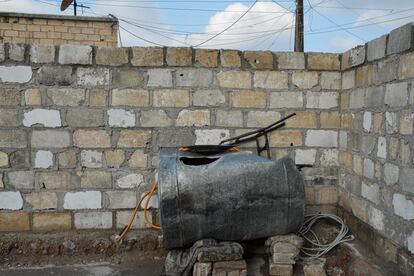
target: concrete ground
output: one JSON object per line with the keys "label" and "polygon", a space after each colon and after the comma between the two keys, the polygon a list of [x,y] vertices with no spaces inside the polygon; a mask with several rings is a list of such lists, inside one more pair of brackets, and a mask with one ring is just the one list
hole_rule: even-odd
{"label": "concrete ground", "polygon": [[54,266],[42,267],[18,268],[0,269],[0,275],[3,276],[65,276],[135,276],[158,276],[162,274],[163,262],[153,262],[155,263],[134,266],[130,265],[97,264],[91,265]]}

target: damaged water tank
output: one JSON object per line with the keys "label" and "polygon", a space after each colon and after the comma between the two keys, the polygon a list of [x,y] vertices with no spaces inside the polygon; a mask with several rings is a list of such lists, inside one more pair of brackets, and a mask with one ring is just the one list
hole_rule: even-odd
{"label": "damaged water tank", "polygon": [[305,199],[303,179],[293,160],[287,157],[274,161],[246,152],[235,152],[224,146],[215,146],[221,149],[198,150],[194,148],[180,149],[173,149],[169,148],[161,149],[158,170],[158,194],[160,201],[160,215],[165,247],[169,249],[187,247],[192,245],[195,241],[205,238],[212,238],[225,241],[236,241],[249,240],[294,232],[298,230],[303,222],[305,209]]}

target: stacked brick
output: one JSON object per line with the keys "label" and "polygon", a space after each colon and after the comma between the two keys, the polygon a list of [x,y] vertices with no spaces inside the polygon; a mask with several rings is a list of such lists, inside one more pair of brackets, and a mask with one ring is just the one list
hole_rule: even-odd
{"label": "stacked brick", "polygon": [[[89,46],[60,45],[62,46],[6,44],[0,46],[0,175],[2,180],[0,194],[0,231],[92,229],[122,228],[128,221],[131,210],[146,188],[151,170],[156,167],[159,148],[196,144],[217,144],[221,139],[270,124],[285,115],[297,111],[297,116],[288,122],[283,130],[272,133],[270,141],[274,159],[289,154],[299,163],[315,166],[304,169],[310,204],[334,205],[337,199],[335,184],[338,164],[339,92],[341,85],[339,55],[312,53],[307,54],[197,50],[189,48],[97,48]],[[147,228],[139,212],[135,228]],[[255,144],[242,145],[254,152]]]}
{"label": "stacked brick", "polygon": [[56,45],[67,44],[76,44],[100,46],[107,46],[116,47],[118,36],[118,23],[117,19],[106,17],[84,17],[48,15],[28,14],[12,13],[0,12],[0,36],[3,42],[37,44],[52,44]]}
{"label": "stacked brick", "polygon": [[[413,24],[407,24],[390,33],[344,53],[342,57],[342,65],[341,122],[341,129],[339,137],[340,160],[339,189],[339,205],[352,231],[387,261],[398,263],[404,273],[412,274],[414,261],[410,255],[414,253],[414,177],[413,158],[414,88],[413,84],[414,72],[413,33]],[[408,248],[408,251],[401,249],[397,248]]]}

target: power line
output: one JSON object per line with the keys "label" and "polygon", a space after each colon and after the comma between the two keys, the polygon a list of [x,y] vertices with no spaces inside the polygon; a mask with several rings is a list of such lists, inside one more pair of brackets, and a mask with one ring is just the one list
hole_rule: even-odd
{"label": "power line", "polygon": [[123,27],[119,25],[119,27],[131,35],[135,37],[148,43],[150,43],[158,46],[165,47],[167,46],[151,41],[144,38],[140,37],[137,35],[131,32]]}
{"label": "power line", "polygon": [[210,41],[218,36],[228,30],[243,18],[247,13],[251,11],[251,10],[255,5],[258,1],[259,0],[255,0],[253,4],[239,17],[236,21],[224,29],[219,33],[200,43],[194,46],[194,47],[198,47],[202,45],[203,45],[209,41]]}

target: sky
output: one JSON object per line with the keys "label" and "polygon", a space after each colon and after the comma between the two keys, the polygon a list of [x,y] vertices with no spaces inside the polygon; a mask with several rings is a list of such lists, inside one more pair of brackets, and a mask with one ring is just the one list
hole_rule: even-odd
{"label": "sky", "polygon": [[[204,48],[285,51],[292,51],[294,46],[294,18],[295,0],[265,0],[261,1],[247,0],[133,0],[78,0],[78,4],[82,4],[90,8],[78,9],[78,15],[91,16],[105,16],[112,14],[120,19],[120,46],[190,46]],[[342,52],[380,36],[404,24],[414,21],[414,0],[304,0],[305,26],[305,51],[330,52]],[[0,0],[0,11],[73,15],[73,6],[62,13],[59,8],[61,0]]]}

